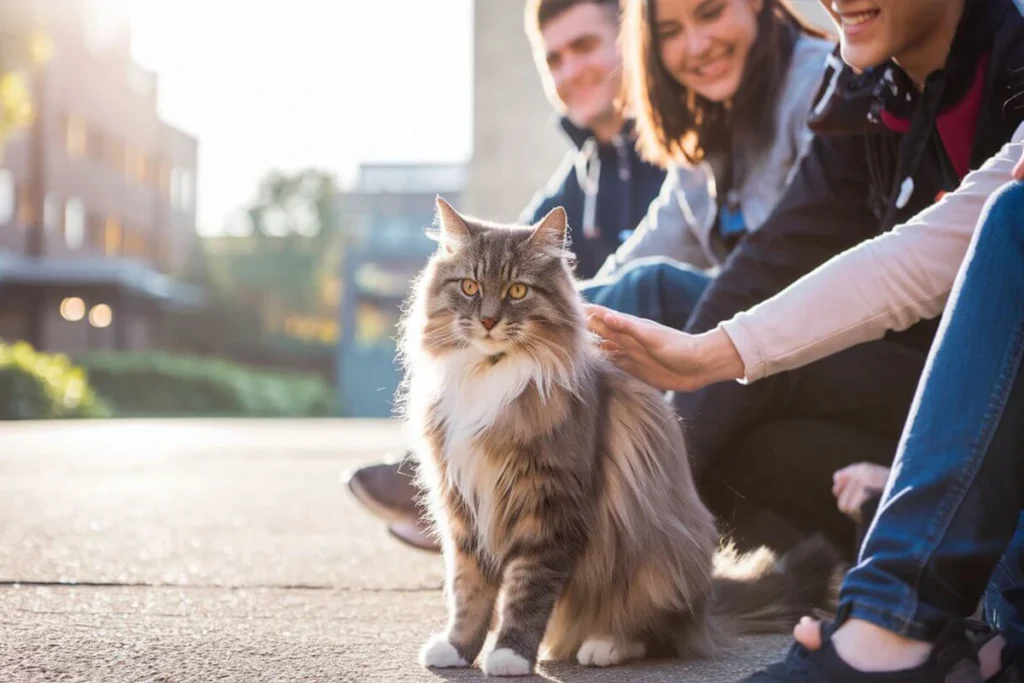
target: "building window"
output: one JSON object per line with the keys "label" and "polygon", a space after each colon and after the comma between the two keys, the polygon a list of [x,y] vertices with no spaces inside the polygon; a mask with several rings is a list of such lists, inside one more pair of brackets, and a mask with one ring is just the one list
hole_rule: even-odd
{"label": "building window", "polygon": [[60,226],[60,201],[56,195],[52,193],[48,193],[44,201],[43,212],[43,227],[46,232],[55,234],[59,232]]}
{"label": "building window", "polygon": [[22,228],[29,228],[35,225],[37,218],[37,213],[34,198],[34,194],[28,186],[23,185],[18,188],[17,197],[17,213],[18,221]]}
{"label": "building window", "polygon": [[16,188],[13,175],[8,169],[0,169],[0,223],[8,223],[13,219],[16,206]]}
{"label": "building window", "polygon": [[181,174],[179,204],[180,209],[187,212],[192,211],[194,207],[194,183],[193,174],[189,171],[183,170]]}
{"label": "building window", "polygon": [[159,190],[164,196],[169,198],[171,195],[171,179],[172,173],[171,168],[168,162],[164,160],[157,163],[157,175],[155,181]]}
{"label": "building window", "polygon": [[120,219],[115,216],[107,216],[104,228],[104,252],[109,256],[116,256],[121,254],[123,231]]}
{"label": "building window", "polygon": [[142,258],[146,257],[146,243],[145,236],[138,230],[125,228],[123,232],[123,255],[133,258]]}
{"label": "building window", "polygon": [[65,241],[68,248],[75,251],[84,245],[86,234],[86,218],[84,206],[81,200],[76,198],[70,198],[65,205]]}
{"label": "building window", "polygon": [[74,114],[68,114],[66,124],[66,151],[69,157],[74,158],[78,158],[82,157],[86,154],[88,147],[88,128],[84,120],[80,117]]}
{"label": "building window", "polygon": [[122,18],[117,7],[114,7],[112,3],[100,2],[91,4],[85,15],[84,30],[87,46],[92,50],[103,50],[109,47],[120,35],[122,26]]}
{"label": "building window", "polygon": [[95,162],[106,163],[107,145],[107,136],[99,129],[95,127],[88,127],[86,136],[88,157]]}
{"label": "building window", "polygon": [[180,167],[176,167],[172,169],[170,181],[171,201],[173,207],[181,211],[191,211],[194,207],[194,181],[193,174],[189,171]]}
{"label": "building window", "polygon": [[130,145],[125,145],[125,157],[124,170],[127,177],[134,182],[141,184],[145,184],[147,179],[147,159],[145,153]]}
{"label": "building window", "polygon": [[86,217],[86,230],[87,236],[86,241],[95,250],[102,253],[106,252],[106,244],[107,240],[106,233],[106,218],[94,212],[87,212]]}
{"label": "building window", "polygon": [[170,192],[170,199],[172,207],[176,209],[178,208],[178,201],[180,193],[181,175],[181,169],[175,167],[171,169],[169,186]]}
{"label": "building window", "polygon": [[124,174],[126,167],[126,154],[124,142],[111,135],[107,135],[105,142],[104,162],[119,173]]}

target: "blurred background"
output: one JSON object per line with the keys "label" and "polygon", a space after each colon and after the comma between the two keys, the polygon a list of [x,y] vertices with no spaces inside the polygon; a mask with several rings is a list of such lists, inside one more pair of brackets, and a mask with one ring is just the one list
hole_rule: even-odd
{"label": "blurred background", "polygon": [[[209,0],[0,0],[0,418],[175,416],[313,416],[388,417],[398,380],[394,336],[402,299],[434,246],[424,235],[437,193],[474,215],[510,222],[551,176],[568,149],[542,88],[523,28],[523,3],[517,0],[391,0],[384,2],[293,0],[287,4]],[[817,20],[824,18],[816,0],[797,0],[798,8]]]}

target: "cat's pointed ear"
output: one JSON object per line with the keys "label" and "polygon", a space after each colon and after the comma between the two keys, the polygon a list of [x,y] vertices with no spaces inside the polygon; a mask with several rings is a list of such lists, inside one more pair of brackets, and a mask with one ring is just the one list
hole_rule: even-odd
{"label": "cat's pointed ear", "polygon": [[568,228],[566,211],[559,205],[553,209],[533,227],[533,233],[529,240],[531,244],[543,249],[548,249],[560,252],[567,248]]}
{"label": "cat's pointed ear", "polygon": [[448,202],[439,195],[435,198],[438,231],[436,236],[442,248],[449,252],[453,252],[461,245],[469,241],[471,234],[465,221],[459,213]]}

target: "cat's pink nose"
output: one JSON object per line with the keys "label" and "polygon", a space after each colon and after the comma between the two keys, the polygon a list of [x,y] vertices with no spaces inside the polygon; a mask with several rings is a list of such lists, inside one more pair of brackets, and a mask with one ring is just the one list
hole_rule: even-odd
{"label": "cat's pink nose", "polygon": [[481,323],[487,331],[490,331],[495,325],[497,321],[495,318],[481,318]]}

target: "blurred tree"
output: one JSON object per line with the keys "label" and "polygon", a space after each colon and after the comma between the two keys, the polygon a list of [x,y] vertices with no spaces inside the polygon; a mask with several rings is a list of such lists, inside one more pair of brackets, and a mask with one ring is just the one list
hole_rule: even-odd
{"label": "blurred tree", "polygon": [[340,249],[340,233],[335,215],[336,183],[330,174],[313,168],[290,175],[275,171],[268,174],[260,184],[256,199],[243,209],[242,229],[250,234],[236,238],[237,246],[209,254],[214,280],[221,289],[246,299],[254,298],[273,306],[296,312],[312,313],[318,310],[325,282],[336,275],[332,268],[338,261],[333,257]]}
{"label": "blurred tree", "polygon": [[40,22],[33,3],[3,3],[0,7],[0,154],[2,154],[2,145],[11,133],[28,125],[32,120],[31,87],[31,70],[49,60],[51,49],[49,40],[40,28]]}

